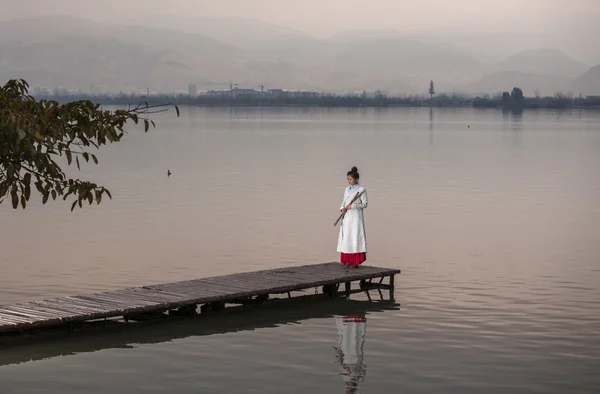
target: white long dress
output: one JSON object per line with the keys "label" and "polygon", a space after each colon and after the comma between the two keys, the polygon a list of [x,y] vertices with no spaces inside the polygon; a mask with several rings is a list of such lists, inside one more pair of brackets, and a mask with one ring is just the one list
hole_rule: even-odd
{"label": "white long dress", "polygon": [[340,209],[342,209],[351,202],[357,192],[361,194],[355,201],[342,219],[338,239],[337,251],[342,253],[349,254],[367,252],[367,245],[363,210],[367,208],[368,204],[368,198],[366,189],[361,185],[355,185],[354,187],[350,186],[346,187],[343,200]]}

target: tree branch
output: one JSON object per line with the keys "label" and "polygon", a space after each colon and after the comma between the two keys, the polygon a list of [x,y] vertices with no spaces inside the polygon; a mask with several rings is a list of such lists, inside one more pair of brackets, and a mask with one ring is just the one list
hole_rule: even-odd
{"label": "tree branch", "polygon": [[[100,203],[103,194],[111,195],[108,190],[92,182],[70,178],[65,174],[62,164],[58,164],[57,156],[66,157],[68,165],[72,164],[73,155],[79,169],[80,158],[99,164],[91,146],[97,149],[102,145],[119,141],[127,131],[125,127],[129,120],[137,124],[143,122],[145,132],[156,124],[146,115],[164,112],[173,104],[150,105],[146,102],[115,111],[103,110],[100,105],[87,100],[76,101],[61,105],[55,100],[37,100],[28,94],[29,85],[23,80],[9,80],[4,86],[0,86],[0,151],[3,155],[0,159],[0,202],[6,199],[12,199],[13,207],[17,208],[19,201],[24,209],[30,195],[32,176],[36,179],[35,186],[42,195],[44,205],[50,194],[54,200],[58,194],[66,198],[72,194],[77,197],[72,207],[77,203],[81,206],[83,201]],[[174,106],[178,117],[179,113],[178,107]]]}

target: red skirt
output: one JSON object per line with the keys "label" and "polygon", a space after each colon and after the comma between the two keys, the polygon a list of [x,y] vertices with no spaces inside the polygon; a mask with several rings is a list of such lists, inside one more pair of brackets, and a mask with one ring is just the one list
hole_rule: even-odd
{"label": "red skirt", "polygon": [[341,263],[345,265],[357,267],[362,263],[366,261],[366,254],[365,252],[361,252],[359,253],[355,253],[351,254],[341,253],[341,255],[340,259]]}

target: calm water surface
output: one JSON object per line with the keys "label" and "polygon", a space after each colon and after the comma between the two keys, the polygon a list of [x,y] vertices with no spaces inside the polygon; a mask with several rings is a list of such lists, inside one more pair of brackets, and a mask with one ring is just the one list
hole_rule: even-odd
{"label": "calm water surface", "polygon": [[[177,322],[125,331],[0,348],[0,392],[5,393],[268,393],[399,393],[597,393],[600,382],[600,116],[597,112],[528,112],[519,118],[494,111],[423,109],[183,109],[180,118],[171,113],[154,116],[159,128],[146,134],[133,127],[123,142],[99,152],[100,166],[89,166],[82,174],[110,188],[114,199],[70,214],[70,203],[33,204],[24,212],[0,206],[0,304],[246,271],[336,260],[337,229],[333,227],[349,168],[357,165],[371,202],[366,212],[369,264],[403,269],[397,281],[395,303],[371,303],[361,294],[351,302],[335,301],[287,305],[193,322]],[[362,357],[360,378],[353,384],[338,357],[340,316],[364,315],[367,322],[361,325]]]}

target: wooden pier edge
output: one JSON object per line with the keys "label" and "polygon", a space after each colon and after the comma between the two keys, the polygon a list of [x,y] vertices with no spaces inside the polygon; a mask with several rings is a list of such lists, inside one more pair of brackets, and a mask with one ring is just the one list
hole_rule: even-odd
{"label": "wooden pier edge", "polygon": [[[10,334],[65,325],[70,328],[76,323],[120,317],[133,320],[146,314],[163,314],[169,311],[185,313],[194,313],[198,305],[209,308],[217,309],[227,304],[242,304],[246,302],[260,302],[276,294],[286,294],[291,298],[291,292],[316,288],[331,296],[347,296],[360,292],[368,292],[372,289],[387,289],[393,297],[395,275],[402,272],[398,269],[382,268],[364,265],[358,268],[347,268],[339,263],[324,263],[249,272],[184,281],[129,288],[106,292],[68,296],[46,300],[0,306],[0,334]],[[352,289],[352,282],[359,282],[358,289]],[[339,287],[342,283],[346,288],[340,293]],[[387,283],[382,283],[387,278]]]}

